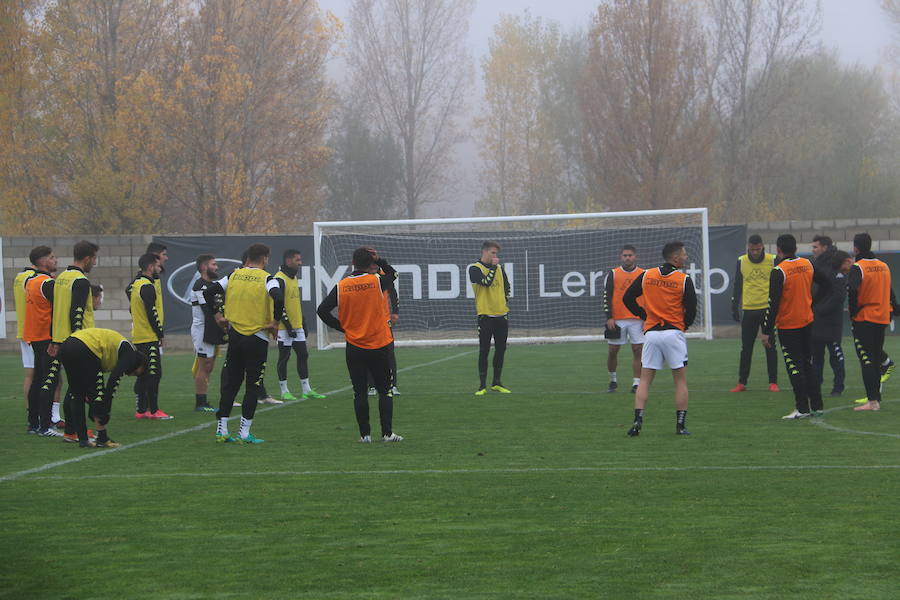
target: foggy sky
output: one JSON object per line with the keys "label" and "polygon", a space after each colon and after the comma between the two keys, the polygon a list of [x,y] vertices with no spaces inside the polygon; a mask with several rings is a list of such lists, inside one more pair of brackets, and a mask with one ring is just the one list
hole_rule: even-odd
{"label": "foggy sky", "polygon": [[[822,0],[823,15],[819,40],[824,48],[836,50],[844,63],[858,63],[872,68],[882,62],[887,48],[891,42],[891,30],[879,7],[879,0]],[[535,17],[557,21],[564,31],[577,27],[588,28],[592,14],[600,0],[478,0],[469,27],[470,47],[476,70],[473,96],[481,93],[481,61],[488,50],[488,41],[501,14],[522,14],[526,9]],[[447,202],[422,206],[421,217],[446,217],[469,216],[473,215],[476,197],[480,189],[477,179],[478,165],[477,147],[471,139],[459,147],[456,153],[456,168],[461,174],[459,187],[451,192]],[[318,0],[320,7],[333,13],[346,25],[351,0]],[[342,61],[339,57],[332,61],[329,70],[331,77],[341,80],[344,71]],[[808,0],[810,6],[816,0]]]}

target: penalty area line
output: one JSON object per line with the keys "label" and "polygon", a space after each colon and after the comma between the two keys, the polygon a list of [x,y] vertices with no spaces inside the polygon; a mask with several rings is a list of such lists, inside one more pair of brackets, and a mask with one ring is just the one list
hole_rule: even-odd
{"label": "penalty area line", "polygon": [[327,470],[212,473],[207,472],[199,473],[184,472],[178,473],[116,474],[105,474],[78,476],[63,476],[49,475],[33,477],[32,480],[133,479],[176,478],[264,477],[358,476],[375,476],[456,475],[473,475],[565,473],[599,473],[664,472],[719,471],[728,472],[771,471],[882,470],[900,470],[900,465],[739,465],[727,466],[697,465],[695,466],[654,466],[640,467],[612,466],[580,467],[551,467],[479,469],[406,469],[366,471],[358,470]]}
{"label": "penalty area line", "polygon": [[[26,476],[44,472],[58,467],[111,455],[116,453],[167,440],[172,438],[202,430],[216,425],[216,420],[210,422],[131,443],[125,444],[117,448],[89,451],[76,457],[49,463],[36,467],[0,476],[0,483],[19,479]],[[431,361],[401,368],[397,372],[404,372],[422,368],[449,361],[468,355],[473,354],[475,349],[463,352]],[[304,399],[297,399],[278,405],[269,406],[256,410],[257,414],[283,408],[300,403]],[[335,394],[350,390],[353,386],[345,386],[326,392],[326,395]]]}

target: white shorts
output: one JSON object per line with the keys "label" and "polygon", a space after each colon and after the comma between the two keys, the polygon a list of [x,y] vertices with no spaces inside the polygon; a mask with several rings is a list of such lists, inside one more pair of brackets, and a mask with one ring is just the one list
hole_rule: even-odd
{"label": "white shorts", "polygon": [[667,366],[671,369],[678,369],[686,366],[688,362],[688,355],[685,335],[681,330],[648,331],[645,335],[645,341],[642,352],[642,367],[649,369],[660,370]]}
{"label": "white shorts", "polygon": [[645,343],[645,337],[642,329],[644,324],[643,320],[637,319],[624,319],[615,321],[616,325],[620,327],[621,333],[619,339],[611,339],[607,341],[611,345],[623,345],[627,343],[636,344],[641,344]]}
{"label": "white shorts", "polygon": [[305,342],[306,338],[305,333],[302,328],[299,328],[294,330],[297,336],[291,337],[286,329],[279,329],[277,333],[277,343],[287,346],[292,346],[296,342]]}
{"label": "white shorts", "polygon": [[191,326],[191,336],[194,348],[197,356],[202,357],[211,358],[215,356],[215,345],[207,343],[203,340],[203,327],[195,327]]}
{"label": "white shorts", "polygon": [[32,346],[28,343],[20,339],[20,345],[23,367],[27,369],[34,369],[34,352]]}

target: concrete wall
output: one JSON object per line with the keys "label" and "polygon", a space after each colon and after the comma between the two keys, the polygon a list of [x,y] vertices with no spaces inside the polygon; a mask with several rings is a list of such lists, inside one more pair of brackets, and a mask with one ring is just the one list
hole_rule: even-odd
{"label": "concrete wall", "polygon": [[761,235],[769,251],[774,253],[775,240],[782,233],[792,233],[797,239],[801,252],[808,252],[810,243],[815,235],[826,235],[832,238],[839,249],[852,251],[852,239],[856,233],[867,232],[873,237],[873,252],[900,251],[900,218],[862,218],[858,219],[807,220],[747,223],[748,234],[756,233]]}
{"label": "concrete wall", "polygon": [[12,284],[16,275],[24,268],[30,266],[28,255],[31,249],[38,245],[47,245],[53,248],[59,259],[59,271],[64,270],[72,261],[72,248],[76,242],[85,239],[100,245],[97,265],[89,275],[91,282],[104,285],[104,304],[95,316],[98,326],[114,329],[126,336],[130,336],[131,323],[127,300],[124,291],[137,272],[137,262],[151,240],[153,235],[133,235],[119,236],[115,235],[95,236],[86,235],[70,237],[3,237],[2,244],[4,288],[4,305],[6,309],[6,326],[7,338],[0,343],[0,351],[19,347],[15,337],[16,325]]}

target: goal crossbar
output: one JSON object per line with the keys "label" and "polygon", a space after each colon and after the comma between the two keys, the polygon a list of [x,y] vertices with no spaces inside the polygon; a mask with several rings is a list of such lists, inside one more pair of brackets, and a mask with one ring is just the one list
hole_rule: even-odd
{"label": "goal crossbar", "polygon": [[[333,283],[339,271],[330,272],[327,267],[339,269],[338,247],[331,247],[330,236],[342,235],[353,239],[354,244],[379,246],[401,238],[408,243],[414,243],[418,230],[424,242],[433,237],[443,240],[442,236],[472,236],[472,230],[461,226],[473,227],[534,222],[543,222],[554,228],[529,230],[514,229],[498,231],[497,236],[511,235],[548,236],[592,231],[590,220],[601,224],[617,220],[624,224],[634,221],[636,230],[649,218],[657,218],[644,228],[649,231],[666,229],[665,217],[692,216],[699,234],[696,252],[700,253],[699,263],[697,287],[702,304],[698,318],[702,327],[688,332],[687,337],[712,339],[712,320],[710,274],[710,251],[708,210],[704,208],[687,208],[640,211],[489,217],[367,220],[363,221],[326,221],[313,223],[315,251],[315,297],[318,306],[329,291],[325,282]],[[544,335],[530,335],[526,331],[524,335],[511,335],[508,340],[511,344],[534,343],[553,343],[575,341],[600,341],[604,337],[598,334]],[[418,339],[404,339],[402,330],[396,346],[437,346],[478,344],[477,338],[461,335],[448,339],[419,334],[411,336]],[[320,349],[343,347],[343,340],[330,339],[324,324],[319,319],[318,345]],[[534,278],[529,271],[528,254],[526,250],[524,265],[516,265],[517,272],[524,266],[525,274],[516,273],[516,281],[524,280],[523,286],[526,297],[526,308],[529,303],[529,278]],[[567,228],[554,224],[565,221],[581,223],[579,228]],[[324,245],[329,239],[330,264],[326,265]],[[413,256],[417,255],[417,248],[413,245],[406,254]],[[342,256],[353,249],[341,248]],[[541,265],[541,285],[543,286],[543,265]],[[468,287],[468,281],[464,278],[462,286]],[[511,333],[515,332],[516,324],[511,326]],[[376,241],[368,244],[369,236]]]}

